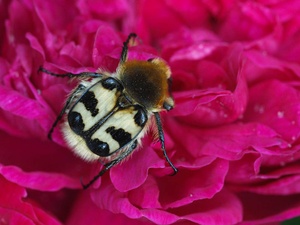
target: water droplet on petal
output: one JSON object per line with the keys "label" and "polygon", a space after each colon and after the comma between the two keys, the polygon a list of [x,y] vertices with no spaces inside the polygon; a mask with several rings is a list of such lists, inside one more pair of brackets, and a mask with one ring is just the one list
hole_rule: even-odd
{"label": "water droplet on petal", "polygon": [[278,118],[283,118],[284,116],[284,112],[282,111],[278,111],[277,114]]}

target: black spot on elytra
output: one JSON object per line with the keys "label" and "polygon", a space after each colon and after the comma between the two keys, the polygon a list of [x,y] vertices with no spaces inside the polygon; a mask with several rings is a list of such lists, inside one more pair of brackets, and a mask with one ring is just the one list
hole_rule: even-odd
{"label": "black spot on elytra", "polygon": [[141,127],[144,127],[145,123],[146,124],[148,117],[147,119],[147,115],[145,111],[141,108],[136,106],[136,110],[138,110],[134,117],[135,124]]}
{"label": "black spot on elytra", "polygon": [[102,81],[102,85],[105,89],[112,90],[116,88],[119,91],[121,91],[123,88],[121,84],[115,79],[111,77],[109,78],[108,78]]}
{"label": "black spot on elytra", "polygon": [[104,157],[109,155],[110,150],[109,145],[105,142],[103,142],[96,138],[97,139],[90,139],[86,141],[88,148],[94,153],[100,156]]}
{"label": "black spot on elytra", "polygon": [[87,110],[90,111],[92,116],[94,117],[98,114],[99,110],[99,109],[96,108],[97,106],[98,101],[96,97],[95,96],[94,92],[90,91],[88,91],[80,98],[79,102],[82,102]]}
{"label": "black spot on elytra", "polygon": [[131,135],[131,134],[127,132],[123,129],[121,128],[117,129],[116,130],[114,126],[107,128],[106,131],[107,133],[111,134],[112,138],[119,143],[119,146],[122,147],[124,146],[132,140]]}
{"label": "black spot on elytra", "polygon": [[77,112],[70,112],[68,115],[68,122],[70,126],[70,127],[75,133],[81,135],[84,129],[84,125],[81,114]]}

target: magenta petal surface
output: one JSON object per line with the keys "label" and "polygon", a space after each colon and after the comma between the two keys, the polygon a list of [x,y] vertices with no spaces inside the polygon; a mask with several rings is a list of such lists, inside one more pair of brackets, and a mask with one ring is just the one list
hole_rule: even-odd
{"label": "magenta petal surface", "polygon": [[[260,1],[136,0],[115,0],[109,1],[79,0],[46,1],[42,0],[0,0],[0,181],[1,185],[0,202],[1,221],[7,224],[65,224],[69,225],[104,224],[201,224],[205,225],[258,224],[278,224],[285,220],[300,216],[300,112],[300,44],[299,40],[300,14],[300,4],[299,0],[277,1]],[[175,103],[174,109],[160,113],[163,124],[166,151],[171,161],[179,170],[175,176],[170,176],[173,170],[165,159],[160,143],[156,139],[156,126],[152,127],[142,140],[142,145],[128,158],[105,174],[87,190],[82,190],[80,180],[86,183],[96,175],[103,166],[98,162],[88,163],[75,156],[65,143],[59,124],[54,130],[51,141],[47,139],[47,134],[64,104],[69,93],[79,83],[77,79],[62,79],[38,72],[40,65],[55,73],[79,73],[85,71],[102,71],[114,72],[118,65],[123,43],[132,31],[139,36],[129,44],[128,59],[145,60],[160,57],[169,65],[172,73],[172,93]]]}
{"label": "magenta petal surface", "polygon": [[62,224],[50,214],[44,211],[40,208],[34,202],[30,202],[30,199],[27,198],[26,190],[22,187],[8,181],[1,176],[0,179],[1,186],[0,205],[0,211],[2,223],[13,224],[50,224],[57,225]]}

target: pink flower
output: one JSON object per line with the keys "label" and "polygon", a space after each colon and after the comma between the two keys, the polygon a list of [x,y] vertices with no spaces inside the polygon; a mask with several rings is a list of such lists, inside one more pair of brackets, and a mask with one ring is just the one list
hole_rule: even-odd
{"label": "pink flower", "polygon": [[[299,149],[300,121],[300,84],[299,1],[205,1],[189,0],[185,1],[149,0],[78,1],[11,0],[0,3],[0,126],[0,181],[1,185],[0,202],[1,221],[8,224],[167,224],[262,224],[273,223],[300,216],[300,153]],[[113,168],[86,191],[81,190],[80,178],[87,181],[99,172],[101,165],[87,163],[76,157],[66,146],[57,127],[53,133],[53,143],[47,139],[47,134],[63,105],[67,95],[77,83],[36,72],[41,65],[56,73],[70,72],[93,71],[100,67],[114,72],[118,63],[123,42],[131,31],[139,34],[138,45],[129,48],[129,58],[143,59],[162,57],[171,66],[173,81],[172,88],[176,106],[172,111],[162,114],[167,150],[171,160],[179,169],[177,176],[169,176],[172,170],[163,157],[159,143],[154,142],[150,133],[143,140],[143,147],[137,151],[125,162]]]}

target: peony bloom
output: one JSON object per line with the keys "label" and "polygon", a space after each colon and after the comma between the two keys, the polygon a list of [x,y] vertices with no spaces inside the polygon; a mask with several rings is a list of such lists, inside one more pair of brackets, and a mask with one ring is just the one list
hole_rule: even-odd
{"label": "peony bloom", "polygon": [[[0,2],[0,141],[1,145],[0,156],[0,221],[4,224],[199,224],[229,225],[234,224],[269,224],[300,216],[300,41],[300,4],[298,0],[278,1],[268,1],[126,0],[98,1],[70,0],[56,1],[34,0],[5,0]],[[47,134],[64,103],[66,96],[77,83],[37,72],[40,65],[56,73],[94,71],[99,67],[114,71],[118,63],[123,42],[131,31],[139,35],[138,44],[129,48],[129,58],[146,59],[160,56],[171,66],[173,81],[172,92],[177,106],[171,111],[162,115],[167,150],[171,160],[179,169],[177,176],[169,176],[171,169],[164,159],[159,143],[153,141],[151,134],[143,138],[143,146],[122,164],[113,168],[87,190],[82,190],[80,180],[88,181],[103,167],[99,163],[89,164],[76,157],[66,146],[57,127],[53,134],[53,141],[47,140]]]}

